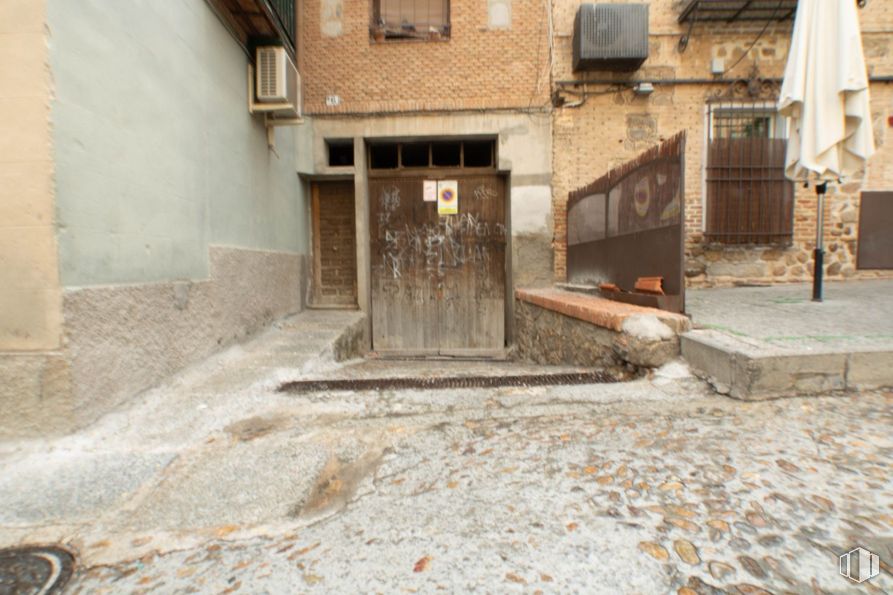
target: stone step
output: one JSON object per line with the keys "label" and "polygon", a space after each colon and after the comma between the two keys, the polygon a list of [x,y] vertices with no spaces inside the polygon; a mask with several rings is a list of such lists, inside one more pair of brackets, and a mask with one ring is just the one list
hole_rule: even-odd
{"label": "stone step", "polygon": [[746,400],[761,400],[789,396],[812,396],[847,390],[865,390],[893,386],[893,351],[835,351],[813,352],[803,350],[785,349],[748,337],[741,337],[715,330],[699,329],[681,335],[681,353],[695,372],[708,380],[717,392]]}

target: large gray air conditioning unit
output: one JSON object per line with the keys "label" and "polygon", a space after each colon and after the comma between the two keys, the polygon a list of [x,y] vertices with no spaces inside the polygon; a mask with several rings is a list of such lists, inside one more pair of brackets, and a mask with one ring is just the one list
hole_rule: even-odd
{"label": "large gray air conditioning unit", "polygon": [[614,71],[634,71],[648,58],[648,4],[582,4],[576,15],[574,28],[573,49],[573,71],[609,70]]}

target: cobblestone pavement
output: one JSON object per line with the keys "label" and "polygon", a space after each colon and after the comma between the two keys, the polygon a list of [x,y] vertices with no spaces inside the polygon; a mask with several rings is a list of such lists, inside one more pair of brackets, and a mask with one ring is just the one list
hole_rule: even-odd
{"label": "cobblestone pavement", "polygon": [[360,419],[348,425],[361,436],[383,430],[394,438],[376,437],[375,445],[351,463],[330,462],[307,503],[266,535],[240,540],[213,539],[196,547],[88,570],[80,574],[73,592],[286,592],[422,591],[663,593],[874,592],[893,590],[890,571],[859,589],[837,574],[837,555],[860,544],[880,554],[888,565],[893,558],[893,481],[890,474],[893,397],[884,395],[787,401],[752,406],[712,400],[670,407],[622,405],[570,416],[558,412],[526,417],[488,416],[486,403],[501,408],[512,396],[484,395],[479,414],[430,426],[391,421],[376,430]]}
{"label": "cobblestone pavement", "polygon": [[[77,553],[80,565],[66,593],[518,592],[655,593],[893,593],[893,392],[744,403],[713,395],[675,363],[652,377],[625,383],[583,386],[283,395],[263,381],[231,393],[197,390],[209,382],[206,374],[182,378],[135,410],[122,413],[89,431],[52,443],[0,448],[0,544],[62,542]],[[882,574],[860,586],[838,575],[838,555],[860,545],[881,555]],[[344,372],[344,376],[374,377],[400,364],[367,362]],[[244,352],[253,359],[261,349],[254,347]],[[172,402],[180,406],[162,419]]]}

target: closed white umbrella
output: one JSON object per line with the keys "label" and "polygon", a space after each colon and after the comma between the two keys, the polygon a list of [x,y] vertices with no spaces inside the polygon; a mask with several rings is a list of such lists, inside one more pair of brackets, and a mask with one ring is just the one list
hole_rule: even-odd
{"label": "closed white umbrella", "polygon": [[871,127],[868,83],[855,0],[800,0],[779,103],[780,112],[789,118],[789,138],[786,159],[786,177],[796,181],[815,180],[818,202],[813,299],[821,302],[822,294],[823,250],[822,241],[823,200],[828,180],[847,178],[863,170],[867,160],[874,152],[873,132]]}

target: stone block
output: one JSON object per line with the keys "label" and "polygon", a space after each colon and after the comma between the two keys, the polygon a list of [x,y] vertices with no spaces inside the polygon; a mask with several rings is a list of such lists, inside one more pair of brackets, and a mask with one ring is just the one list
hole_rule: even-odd
{"label": "stone block", "polygon": [[766,275],[767,267],[767,263],[762,262],[720,262],[712,263],[707,266],[707,272],[709,276],[726,277],[751,278],[762,277]]}
{"label": "stone block", "polygon": [[846,389],[846,354],[810,354],[802,355],[754,357],[738,357],[733,365],[732,396],[743,399],[758,400],[783,396],[806,395],[815,395]]}
{"label": "stone block", "polygon": [[717,331],[698,330],[681,335],[681,353],[693,370],[706,379],[720,392],[742,400],[761,400],[789,396],[814,396],[851,388],[860,383],[869,387],[882,386],[883,381],[893,385],[893,375],[877,371],[893,369],[893,355],[881,354],[862,354],[855,366],[847,353],[817,354],[786,354],[772,353],[772,347],[767,345],[756,352],[752,343]]}
{"label": "stone block", "polygon": [[680,340],[680,348],[682,357],[687,361],[692,369],[712,382],[731,387],[733,380],[733,365],[735,357],[713,331],[694,331],[681,335]]}
{"label": "stone block", "polygon": [[847,388],[855,390],[880,388],[885,387],[893,387],[893,352],[888,351],[884,352],[857,352],[850,354],[846,380]]}

